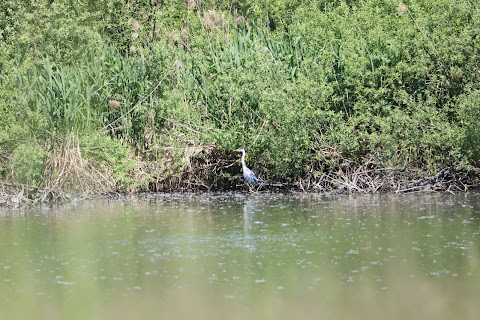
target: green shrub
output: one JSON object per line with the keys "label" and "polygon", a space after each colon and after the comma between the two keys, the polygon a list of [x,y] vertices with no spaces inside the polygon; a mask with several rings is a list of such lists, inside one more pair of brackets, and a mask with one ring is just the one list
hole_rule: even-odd
{"label": "green shrub", "polygon": [[[110,170],[120,190],[143,188],[147,182],[137,177],[138,169],[132,156],[133,149],[147,161],[165,161],[174,175],[181,177],[190,162],[183,151],[162,153],[157,150],[182,150],[213,145],[220,150],[232,150],[241,146],[249,150],[248,163],[265,179],[295,180],[309,174],[350,166],[413,168],[433,173],[443,166],[475,164],[479,162],[477,101],[480,88],[479,58],[480,8],[467,0],[411,1],[401,5],[397,2],[374,0],[339,1],[286,1],[282,0],[242,1],[203,1],[182,5],[166,2],[159,7],[152,2],[108,0],[83,2],[56,2],[50,9],[44,0],[33,6],[20,7],[10,0],[1,5],[8,10],[0,14],[13,24],[0,22],[6,28],[2,34],[0,69],[0,106],[7,111],[0,119],[5,124],[0,131],[1,160],[7,158],[22,140],[32,139],[51,148],[70,134],[82,136],[108,131],[109,138],[103,136],[82,143],[86,155],[98,166]],[[39,23],[45,23],[45,29],[37,34],[33,32]],[[34,8],[40,10],[38,21],[33,21]],[[18,36],[18,46],[13,40]]]}
{"label": "green shrub", "polygon": [[458,115],[464,130],[463,148],[475,165],[478,165],[480,161],[480,89],[468,94],[461,96],[459,100],[459,104]]}
{"label": "green shrub", "polygon": [[133,153],[129,147],[122,144],[117,140],[101,134],[96,134],[83,138],[80,145],[83,157],[92,163],[91,164],[110,179],[115,184],[117,191],[129,191],[138,190],[144,188],[148,182],[146,176],[137,175],[139,169],[135,160]]}
{"label": "green shrub", "polygon": [[37,187],[41,185],[43,181],[43,177],[44,169],[47,153],[36,145],[24,143],[17,146],[10,155],[8,164],[13,181],[20,184]]}

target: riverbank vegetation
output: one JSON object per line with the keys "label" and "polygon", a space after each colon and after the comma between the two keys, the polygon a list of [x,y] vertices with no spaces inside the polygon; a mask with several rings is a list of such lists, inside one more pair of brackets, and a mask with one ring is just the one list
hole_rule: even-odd
{"label": "riverbank vegetation", "polygon": [[5,0],[0,5],[0,169],[2,192],[14,190],[25,198],[42,193],[46,199],[64,192],[80,194],[139,191],[232,189],[242,185],[238,157],[232,150],[244,145],[249,151],[247,161],[261,179],[272,185],[319,191],[349,191],[466,190],[477,184],[480,162],[480,5],[474,0],[386,0],[325,1],[243,0],[136,1],[104,0],[97,1]]}

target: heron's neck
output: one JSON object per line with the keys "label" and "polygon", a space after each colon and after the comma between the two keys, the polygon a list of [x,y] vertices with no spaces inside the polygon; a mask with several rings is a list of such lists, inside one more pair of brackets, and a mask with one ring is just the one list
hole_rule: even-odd
{"label": "heron's neck", "polygon": [[246,167],[245,158],[245,151],[242,151],[242,158],[241,156],[242,167]]}

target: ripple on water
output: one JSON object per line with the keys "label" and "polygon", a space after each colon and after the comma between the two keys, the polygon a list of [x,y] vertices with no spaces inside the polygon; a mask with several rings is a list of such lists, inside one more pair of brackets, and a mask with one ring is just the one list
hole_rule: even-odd
{"label": "ripple on water", "polygon": [[418,276],[463,278],[471,275],[472,248],[478,248],[480,241],[479,220],[480,198],[427,195],[331,196],[308,194],[217,193],[207,194],[178,194],[148,195],[143,198],[104,203],[100,202],[80,203],[74,208],[50,208],[47,215],[42,212],[22,215],[2,214],[0,228],[0,251],[2,255],[0,280],[4,283],[17,281],[18,274],[24,274],[38,285],[38,292],[52,293],[49,284],[53,282],[60,286],[75,286],[81,279],[70,276],[81,270],[103,285],[141,291],[155,280],[167,286],[185,286],[191,273],[214,286],[222,284],[259,287],[288,288],[290,282],[302,277],[312,287],[320,287],[325,279],[336,279],[343,283],[351,283],[363,278],[372,279],[387,288],[385,276],[392,265],[400,269],[405,265],[405,273]]}

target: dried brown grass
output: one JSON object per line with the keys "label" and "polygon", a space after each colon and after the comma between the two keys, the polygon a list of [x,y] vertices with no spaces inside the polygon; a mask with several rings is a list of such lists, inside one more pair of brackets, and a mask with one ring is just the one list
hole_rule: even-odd
{"label": "dried brown grass", "polygon": [[44,188],[50,190],[60,190],[63,192],[74,192],[80,194],[96,194],[112,192],[115,188],[115,183],[109,174],[107,169],[103,172],[91,165],[82,155],[79,142],[73,133],[63,141],[55,146],[48,154],[44,174]]}

